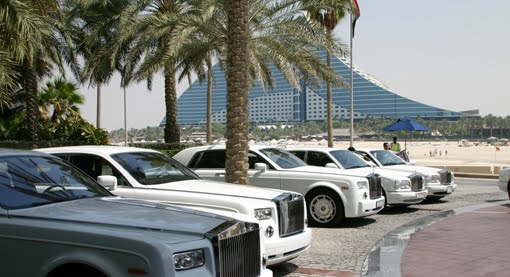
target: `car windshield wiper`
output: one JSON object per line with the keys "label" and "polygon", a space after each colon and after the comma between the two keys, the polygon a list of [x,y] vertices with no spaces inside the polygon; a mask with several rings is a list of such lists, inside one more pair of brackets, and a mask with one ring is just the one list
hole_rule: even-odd
{"label": "car windshield wiper", "polygon": [[368,165],[360,165],[356,166],[354,166],[347,168],[349,169],[353,169],[360,168],[371,167]]}

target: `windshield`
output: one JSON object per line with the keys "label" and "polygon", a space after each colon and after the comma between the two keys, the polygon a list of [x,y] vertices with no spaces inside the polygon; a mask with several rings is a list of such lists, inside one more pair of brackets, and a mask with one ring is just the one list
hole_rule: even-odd
{"label": "windshield", "polygon": [[32,207],[78,199],[95,197],[112,196],[109,192],[97,184],[90,178],[58,158],[54,157],[30,156],[8,156],[6,157],[0,157],[0,206],[5,209],[18,209]]}
{"label": "windshield", "polygon": [[403,160],[390,151],[386,150],[374,150],[369,152],[384,166],[395,165],[406,164]]}
{"label": "windshield", "polygon": [[331,155],[346,169],[350,169],[366,167],[370,167],[370,165],[364,161],[361,157],[351,151],[345,150],[338,150],[334,151],[331,151]]}
{"label": "windshield", "polygon": [[112,155],[112,158],[116,161],[134,178],[141,184],[148,185],[154,185],[178,181],[200,179],[197,175],[187,168],[173,159],[162,153],[150,152],[133,152],[129,153],[123,153]]}
{"label": "windshield", "polygon": [[290,153],[281,149],[275,148],[266,148],[268,149],[264,149],[260,150],[260,152],[267,156],[269,159],[276,163],[279,167],[287,169],[292,168],[300,167],[302,166],[306,166],[306,163],[297,157]]}

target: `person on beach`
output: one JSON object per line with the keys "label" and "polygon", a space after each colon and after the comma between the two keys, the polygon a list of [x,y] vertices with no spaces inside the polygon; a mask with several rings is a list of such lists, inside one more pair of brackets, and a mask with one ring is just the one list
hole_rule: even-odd
{"label": "person on beach", "polygon": [[393,137],[393,141],[390,146],[390,149],[394,152],[399,152],[401,151],[401,147],[399,143],[397,141],[397,137],[395,137],[397,136]]}

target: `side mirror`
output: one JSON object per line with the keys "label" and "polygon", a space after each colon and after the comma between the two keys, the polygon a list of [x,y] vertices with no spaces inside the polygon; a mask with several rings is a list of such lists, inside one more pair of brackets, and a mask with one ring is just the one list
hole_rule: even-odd
{"label": "side mirror", "polygon": [[327,168],[334,168],[338,169],[339,167],[334,163],[328,163],[324,166]]}
{"label": "side mirror", "polygon": [[255,163],[254,168],[254,169],[258,171],[265,172],[267,169],[267,164],[263,163]]}
{"label": "side mirror", "polygon": [[113,176],[109,175],[103,175],[97,177],[97,182],[102,186],[108,190],[111,191],[116,190],[117,186],[117,178]]}

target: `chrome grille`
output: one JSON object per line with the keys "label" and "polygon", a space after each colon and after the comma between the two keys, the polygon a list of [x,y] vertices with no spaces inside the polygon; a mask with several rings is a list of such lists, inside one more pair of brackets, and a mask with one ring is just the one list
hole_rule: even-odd
{"label": "chrome grille", "polygon": [[226,222],[207,234],[214,246],[216,259],[217,276],[221,277],[254,276],[259,276],[261,267],[259,227],[258,223],[232,222]]}
{"label": "chrome grille", "polygon": [[276,204],[278,211],[278,215],[279,233],[280,237],[288,236],[293,234],[298,233],[303,231],[305,226],[305,204],[304,199],[302,195],[288,193],[284,193],[273,199]]}
{"label": "chrome grille", "polygon": [[367,178],[369,182],[369,189],[370,199],[376,199],[381,197],[382,195],[382,190],[381,179],[380,175],[372,173],[373,174],[368,175]]}
{"label": "chrome grille", "polygon": [[452,181],[452,175],[451,171],[444,169],[439,172],[440,180],[441,184],[450,184]]}
{"label": "chrome grille", "polygon": [[417,175],[413,175],[409,176],[409,177],[411,181],[411,190],[414,191],[419,191],[423,190],[424,186],[424,179],[421,175],[415,174]]}

